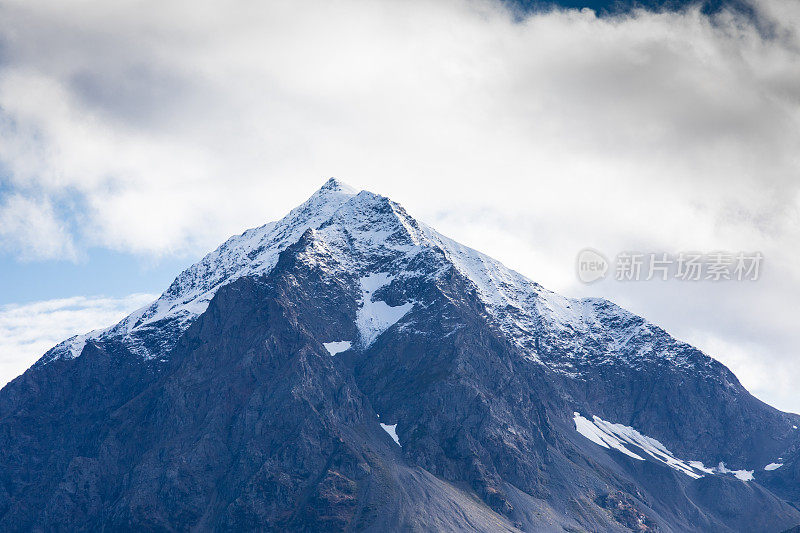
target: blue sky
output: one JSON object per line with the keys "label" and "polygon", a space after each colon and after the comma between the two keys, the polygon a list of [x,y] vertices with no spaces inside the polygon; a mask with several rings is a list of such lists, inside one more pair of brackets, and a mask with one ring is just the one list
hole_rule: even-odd
{"label": "blue sky", "polygon": [[[121,298],[134,293],[159,292],[168,286],[176,274],[203,256],[199,252],[162,255],[155,257],[102,247],[84,247],[75,257],[58,257],[50,258],[32,257],[13,246],[0,247],[0,306],[6,304],[18,304],[83,295],[100,295]],[[61,207],[64,215],[61,224],[79,229],[80,222],[73,213],[75,200],[67,195]],[[15,190],[8,172],[0,162],[0,199],[14,194]]]}
{"label": "blue sky", "polygon": [[66,298],[77,295],[102,295],[120,298],[133,293],[149,293],[160,292],[168,286],[178,273],[199,258],[188,254],[177,257],[166,257],[151,261],[135,255],[98,248],[86,251],[84,256],[78,261],[62,260],[20,260],[11,255],[0,256],[0,304],[25,303],[58,298]]}
{"label": "blue sky", "polygon": [[[321,1],[238,3],[234,10],[210,3],[84,0],[79,9],[57,1],[0,3],[0,383],[12,378],[63,337],[112,324],[165,289],[177,274],[231,235],[278,218],[304,200],[330,176],[389,196],[448,236],[486,252],[547,287],[570,296],[605,296],[643,315],[729,365],[753,393],[779,407],[800,411],[797,306],[800,295],[800,165],[796,148],[800,143],[800,6],[780,0],[757,0],[750,10],[684,8],[664,11],[551,9],[525,13],[493,0]],[[580,283],[575,276],[575,255],[590,246],[612,257],[620,252],[761,251],[765,257],[763,278],[756,283]]]}

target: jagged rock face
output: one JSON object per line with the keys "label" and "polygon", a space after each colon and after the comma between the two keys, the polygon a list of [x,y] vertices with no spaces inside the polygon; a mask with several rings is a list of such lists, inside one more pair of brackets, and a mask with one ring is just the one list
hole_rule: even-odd
{"label": "jagged rock face", "polygon": [[[67,340],[0,392],[0,527],[4,530],[198,530],[721,531],[781,531],[800,523],[797,416],[779,412],[752,398],[724,366],[639,318],[603,300],[566,300],[484,256],[449,240],[415,220],[389,199],[330,182],[284,219],[234,237],[178,277],[159,300],[111,328]],[[780,468],[762,470],[780,457]]]}

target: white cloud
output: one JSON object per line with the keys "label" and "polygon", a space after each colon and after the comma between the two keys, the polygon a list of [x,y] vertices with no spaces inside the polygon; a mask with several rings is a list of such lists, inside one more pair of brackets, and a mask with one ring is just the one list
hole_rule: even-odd
{"label": "white cloud", "polygon": [[5,199],[0,206],[0,248],[16,254],[24,260],[43,259],[75,259],[77,254],[71,235],[60,220],[58,220],[49,201],[32,199],[16,194]]}
{"label": "white cloud", "polygon": [[[0,161],[8,173],[6,190],[44,206],[73,202],[73,210],[51,209],[53,232],[36,231],[15,251],[48,257],[59,232],[72,227],[73,250],[99,245],[151,256],[209,249],[229,235],[280,216],[331,175],[390,196],[445,233],[488,252],[549,287],[575,294],[600,294],[621,301],[678,334],[701,330],[719,339],[741,339],[775,364],[792,360],[800,335],[792,320],[800,287],[800,158],[795,147],[800,146],[800,13],[792,2],[761,0],[757,6],[771,32],[762,32],[749,21],[726,13],[712,21],[695,10],[598,19],[591,11],[558,11],[517,20],[497,2],[476,0],[354,1],[299,0],[291,3],[106,2],[82,0],[80,9],[62,2],[6,1],[0,9]],[[574,278],[574,254],[588,245],[604,251],[761,250],[766,256],[764,279],[752,287],[681,285],[664,290],[654,284],[578,286]],[[800,398],[787,388],[772,400],[782,407],[800,410]]]}
{"label": "white cloud", "polygon": [[134,310],[153,301],[158,296],[147,294],[134,294],[121,298],[93,297],[77,297],[22,304],[0,305],[0,387],[22,373],[50,348],[73,335],[112,325]]}
{"label": "white cloud", "polygon": [[[751,391],[757,391],[760,399],[774,405],[787,404],[787,408],[798,405],[794,401],[797,394],[797,380],[800,375],[800,361],[795,352],[789,351],[774,353],[761,343],[748,342],[733,335],[723,338],[718,337],[714,332],[702,331],[687,332],[686,340],[706,352],[711,354],[733,371],[743,385]],[[789,353],[791,357],[781,357]]]}

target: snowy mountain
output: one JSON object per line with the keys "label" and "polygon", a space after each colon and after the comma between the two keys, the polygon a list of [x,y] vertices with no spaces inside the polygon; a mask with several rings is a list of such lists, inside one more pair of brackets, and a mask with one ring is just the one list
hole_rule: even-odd
{"label": "snowy mountain", "polygon": [[[111,338],[124,342],[129,349],[147,359],[169,352],[177,338],[207,307],[212,297],[220,287],[243,276],[257,276],[265,273],[274,267],[280,253],[299,239],[306,230],[317,226],[330,219],[339,207],[356,195],[356,191],[334,180],[330,180],[306,202],[292,211],[282,220],[249,230],[228,240],[217,249],[180,274],[158,300],[136,311],[113,327],[70,338],[52,349],[43,359],[43,364],[52,360],[78,357],[87,341]],[[172,332],[164,337],[164,329]]]}
{"label": "snowy mountain", "polygon": [[[41,362],[78,357],[87,341],[115,339],[146,359],[167,353],[181,333],[204,311],[219,288],[242,277],[266,275],[276,265],[279,254],[310,230],[332,259],[342,264],[340,270],[351,272],[359,267],[354,264],[353,247],[358,247],[361,255],[393,252],[405,256],[405,262],[395,259],[394,271],[405,277],[414,277],[405,263],[425,251],[444,255],[444,261],[430,258],[427,267],[442,270],[454,268],[469,280],[488,311],[514,341],[527,351],[532,360],[558,371],[574,373],[580,364],[637,364],[636,360],[647,355],[671,359],[673,364],[696,368],[713,361],[705,357],[694,360],[686,354],[687,345],[676,343],[653,354],[650,339],[657,328],[606,301],[587,299],[582,301],[565,298],[549,291],[491,258],[451,240],[409,217],[398,204],[367,191],[359,192],[332,178],[305,203],[293,210],[282,220],[249,230],[230,239],[195,265],[182,272],[157,301],[136,311],[113,327],[73,337],[53,348]],[[569,360],[557,360],[553,357],[540,358],[534,346],[536,335],[546,335],[563,347],[572,346],[576,335],[588,336],[602,345],[604,358],[598,359],[579,347],[579,353],[569,353]],[[392,216],[364,219],[364,213],[383,208]],[[624,361],[618,356],[624,344],[638,344]],[[608,322],[618,322],[622,327],[606,328]],[[158,341],[146,342],[154,331]],[[164,338],[164,329],[174,332]]]}
{"label": "snowy mountain", "polygon": [[782,531],[800,523],[800,416],[777,411],[752,397],[726,367],[663,330],[605,300],[562,298],[488,257],[440,235],[387,198],[331,180],[283,219],[235,236],[178,276],[158,300],[109,328],[73,337],[50,350],[29,370],[0,391],[0,524],[5,529],[202,529],[564,531]]}

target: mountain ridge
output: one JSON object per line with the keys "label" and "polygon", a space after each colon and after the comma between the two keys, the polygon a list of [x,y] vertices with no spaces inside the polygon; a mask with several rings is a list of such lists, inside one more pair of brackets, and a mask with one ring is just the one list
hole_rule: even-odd
{"label": "mountain ridge", "polygon": [[[561,297],[488,256],[445,237],[408,216],[404,209],[387,198],[365,191],[359,191],[332,177],[305,202],[280,220],[247,230],[241,234],[230,238],[218,248],[182,272],[155,302],[135,311],[114,326],[70,338],[48,351],[43,363],[60,357],[71,358],[80,354],[81,342],[102,335],[126,337],[136,330],[164,320],[176,321],[180,331],[204,311],[215,291],[225,284],[246,275],[257,276],[268,272],[274,265],[280,252],[299,240],[308,229],[315,230],[331,224],[338,210],[360,194],[384,201],[400,212],[399,219],[404,228],[409,228],[410,241],[416,245],[422,241],[439,248],[453,265],[475,284],[481,298],[500,313],[506,308],[526,311],[515,317],[508,317],[508,330],[518,339],[538,326],[530,310],[523,309],[533,299],[531,293],[540,298],[532,303],[540,315],[547,314],[549,320],[563,327],[581,325],[590,330],[592,322],[617,319],[633,323],[639,329],[662,329],[605,299],[593,298],[573,299]],[[637,332],[630,332],[624,343],[632,342]],[[685,347],[689,344],[676,341]]]}

